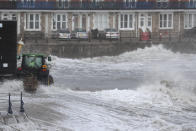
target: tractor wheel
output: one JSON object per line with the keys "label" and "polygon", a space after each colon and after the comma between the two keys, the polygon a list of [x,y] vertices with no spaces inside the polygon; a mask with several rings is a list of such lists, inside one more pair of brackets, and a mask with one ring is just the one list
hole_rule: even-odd
{"label": "tractor wheel", "polygon": [[41,82],[45,85],[50,85],[54,83],[53,77],[50,75],[47,77],[45,77],[41,79]]}
{"label": "tractor wheel", "polygon": [[50,85],[54,83],[53,77],[50,75],[48,77],[48,85]]}
{"label": "tractor wheel", "polygon": [[38,88],[38,84],[37,77],[36,78],[33,74],[32,76],[25,76],[23,79],[23,85],[25,90],[28,91],[34,91]]}

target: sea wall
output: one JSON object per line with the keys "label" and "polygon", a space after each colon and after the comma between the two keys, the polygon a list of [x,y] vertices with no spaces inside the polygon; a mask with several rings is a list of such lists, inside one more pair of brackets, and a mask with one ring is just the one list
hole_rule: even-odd
{"label": "sea wall", "polygon": [[151,42],[149,41],[137,41],[131,42],[107,41],[90,41],[92,42],[84,41],[48,41],[50,42],[42,41],[25,41],[25,45],[23,49],[23,52],[28,53],[38,53],[45,54],[50,55],[48,54],[54,55],[59,57],[76,58],[92,57],[101,56],[111,56],[118,55],[124,52],[134,50],[138,48],[143,48],[146,46],[151,46]]}
{"label": "sea wall", "polygon": [[193,38],[186,38],[179,41],[172,41],[166,42],[162,42],[162,44],[165,48],[170,50],[174,52],[184,53],[189,54],[196,54],[196,41],[195,37],[191,37]]}
{"label": "sea wall", "polygon": [[94,57],[99,56],[113,56],[118,55],[124,52],[131,51],[135,50],[139,48],[144,48],[147,46],[161,44],[166,48],[173,51],[173,52],[188,53],[192,53],[196,54],[196,40],[194,39],[182,39],[180,40],[176,39],[172,39],[174,40],[160,41],[142,41],[138,40],[118,41],[120,40],[112,41],[107,40],[101,41],[97,40],[91,41],[79,41],[77,40],[73,41],[69,41],[49,40],[31,40],[25,41],[25,45],[23,49],[24,54],[25,53],[39,53],[49,55],[54,55],[59,57],[76,58]]}

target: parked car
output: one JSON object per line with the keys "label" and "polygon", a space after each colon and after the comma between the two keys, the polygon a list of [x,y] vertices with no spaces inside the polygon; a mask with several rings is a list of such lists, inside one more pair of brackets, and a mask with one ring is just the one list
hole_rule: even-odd
{"label": "parked car", "polygon": [[99,33],[98,29],[92,29],[91,31],[92,37],[93,39],[97,39],[99,37]]}
{"label": "parked car", "polygon": [[111,28],[108,28],[104,30],[104,34],[106,39],[119,39],[120,37],[120,36],[119,32],[115,29]]}
{"label": "parked car", "polygon": [[72,32],[71,38],[82,39],[88,39],[88,33],[86,32],[87,31],[81,28],[78,28],[73,31]]}
{"label": "parked car", "polygon": [[64,40],[70,40],[71,38],[71,34],[69,30],[67,29],[63,30],[60,30],[58,34],[58,38]]}

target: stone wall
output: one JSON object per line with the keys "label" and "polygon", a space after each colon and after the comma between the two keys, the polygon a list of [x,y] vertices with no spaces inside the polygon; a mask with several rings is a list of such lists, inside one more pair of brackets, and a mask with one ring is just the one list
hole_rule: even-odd
{"label": "stone wall", "polygon": [[117,41],[90,41],[92,42],[84,41],[70,41],[72,42],[66,41],[60,41],[58,42],[54,41],[50,41],[50,43],[43,41],[33,42],[35,41],[26,41],[23,50],[24,53],[39,53],[47,55],[52,55],[60,57],[73,58],[84,58],[88,57],[107,56],[113,56],[118,55],[125,52],[135,50],[139,48],[144,48],[147,46],[156,45],[161,43],[165,47],[175,52],[188,53],[192,53],[196,54],[196,39],[192,38],[194,39],[183,39],[181,40],[175,39],[164,41],[131,41],[127,42]]}
{"label": "stone wall", "polygon": [[109,41],[101,41],[103,42],[97,41],[90,42],[84,41],[78,41],[66,42],[62,41],[57,43],[55,43],[55,41],[48,43],[47,43],[44,41],[40,41],[37,43],[36,43],[33,41],[26,41],[23,50],[24,53],[39,53],[49,55],[54,55],[59,57],[78,58],[90,57],[103,56],[111,56],[118,55],[126,51],[134,50],[138,48],[143,48],[146,46],[152,45],[150,44],[152,43],[148,41],[146,42],[139,41],[131,42]]}

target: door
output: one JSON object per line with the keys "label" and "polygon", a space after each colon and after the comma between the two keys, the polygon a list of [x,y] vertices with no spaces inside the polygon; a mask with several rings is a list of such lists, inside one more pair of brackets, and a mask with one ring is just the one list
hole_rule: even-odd
{"label": "door", "polygon": [[10,74],[14,74],[16,70],[16,60],[17,56],[16,52],[17,36],[17,22],[15,21],[0,21],[0,75]]}
{"label": "door", "polygon": [[143,32],[150,31],[152,32],[152,15],[148,13],[140,13],[139,16],[139,30],[140,28]]}
{"label": "door", "polygon": [[78,28],[79,28],[79,18],[77,14],[74,14],[72,17],[72,30],[74,30]]}

